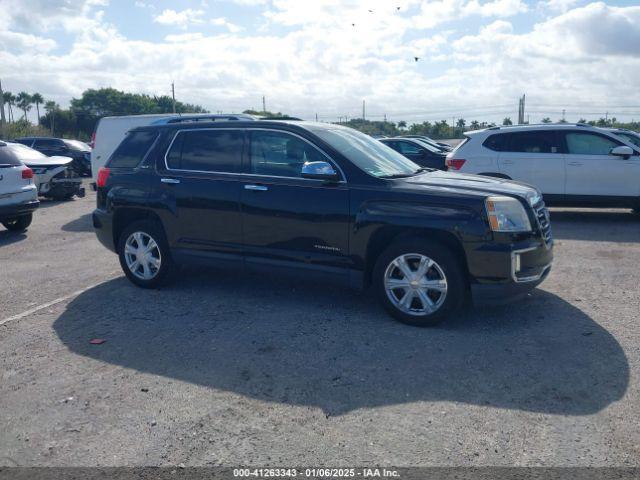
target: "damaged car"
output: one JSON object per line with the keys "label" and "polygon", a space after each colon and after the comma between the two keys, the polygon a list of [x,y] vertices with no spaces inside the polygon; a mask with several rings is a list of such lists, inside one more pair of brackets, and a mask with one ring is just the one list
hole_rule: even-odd
{"label": "damaged car", "polygon": [[72,167],[72,159],[68,157],[58,156],[49,157],[31,148],[19,143],[15,143],[7,142],[6,145],[25,165],[32,169],[35,175],[34,180],[38,190],[38,195],[57,200],[70,200],[75,196],[84,198],[85,190],[82,186],[82,180]]}

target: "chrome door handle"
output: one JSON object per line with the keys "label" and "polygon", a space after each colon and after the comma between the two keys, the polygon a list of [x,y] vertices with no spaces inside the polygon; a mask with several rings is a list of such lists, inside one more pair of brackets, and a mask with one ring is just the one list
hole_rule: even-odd
{"label": "chrome door handle", "polygon": [[584,164],[580,162],[569,162],[568,165],[573,166],[581,166]]}
{"label": "chrome door handle", "polygon": [[268,189],[268,187],[262,185],[246,184],[248,185],[244,185],[244,189],[248,190],[257,191],[267,191]]}
{"label": "chrome door handle", "polygon": [[180,182],[180,180],[179,179],[169,178],[161,178],[160,182],[167,184],[179,184]]}

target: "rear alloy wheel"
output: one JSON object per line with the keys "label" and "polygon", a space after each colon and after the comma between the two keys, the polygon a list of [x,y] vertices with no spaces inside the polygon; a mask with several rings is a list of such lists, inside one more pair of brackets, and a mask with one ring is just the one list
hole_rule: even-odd
{"label": "rear alloy wheel", "polygon": [[121,266],[129,279],[138,286],[145,288],[155,288],[162,284],[172,269],[173,265],[162,230],[154,222],[142,221],[133,224],[126,228],[121,236],[118,249]]}
{"label": "rear alloy wheel", "polygon": [[24,215],[2,222],[2,223],[8,230],[18,232],[22,232],[26,230],[32,222],[33,214],[28,214]]}
{"label": "rear alloy wheel", "polygon": [[417,326],[431,326],[440,322],[450,313],[460,306],[467,290],[462,267],[449,248],[441,244],[419,239],[402,241],[390,246],[379,258],[374,269],[374,284],[380,299],[389,313],[401,322]]}

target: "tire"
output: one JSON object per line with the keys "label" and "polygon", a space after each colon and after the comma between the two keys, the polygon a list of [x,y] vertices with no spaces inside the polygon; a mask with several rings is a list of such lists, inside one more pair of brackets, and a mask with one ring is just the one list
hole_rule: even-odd
{"label": "tire", "polygon": [[[422,327],[434,326],[442,322],[450,314],[460,307],[466,297],[467,287],[466,277],[460,262],[449,248],[442,244],[424,239],[417,238],[397,242],[388,247],[379,257],[373,270],[373,283],[376,294],[386,310],[396,319],[405,324]],[[412,274],[418,274],[409,281],[400,268],[401,258]],[[423,267],[427,273],[421,277],[419,274],[422,259],[426,259]],[[386,289],[393,284],[399,285],[397,289]],[[409,294],[408,301],[404,303],[405,294]],[[430,303],[425,309],[425,301]]]}
{"label": "tire", "polygon": [[12,219],[7,220],[2,223],[4,227],[11,231],[18,232],[25,232],[32,222],[33,214],[29,213],[30,214],[20,216]]}
{"label": "tire", "polygon": [[[161,227],[157,222],[149,221],[137,221],[127,226],[121,234],[118,243],[118,253],[121,267],[129,280],[139,287],[152,289],[157,288],[167,283],[175,269],[166,238]],[[145,251],[151,242],[147,239],[152,239],[155,244],[141,262],[136,263],[138,256],[133,252],[139,248],[141,252]]]}

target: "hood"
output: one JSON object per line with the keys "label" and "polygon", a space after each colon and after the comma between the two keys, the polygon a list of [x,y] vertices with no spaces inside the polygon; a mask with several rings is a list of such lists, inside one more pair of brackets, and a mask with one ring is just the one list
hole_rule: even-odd
{"label": "hood", "polygon": [[535,187],[516,181],[492,177],[448,172],[444,171],[434,171],[412,177],[401,179],[403,187],[421,190],[431,188],[443,189],[449,191],[454,191],[461,194],[469,194],[481,196],[492,195],[500,195],[517,196],[533,203],[537,203],[536,197],[541,195]]}
{"label": "hood", "polygon": [[37,160],[31,159],[24,161],[25,165],[32,167],[49,167],[66,165],[72,162],[73,158],[62,156],[53,156],[49,157],[38,158]]}

